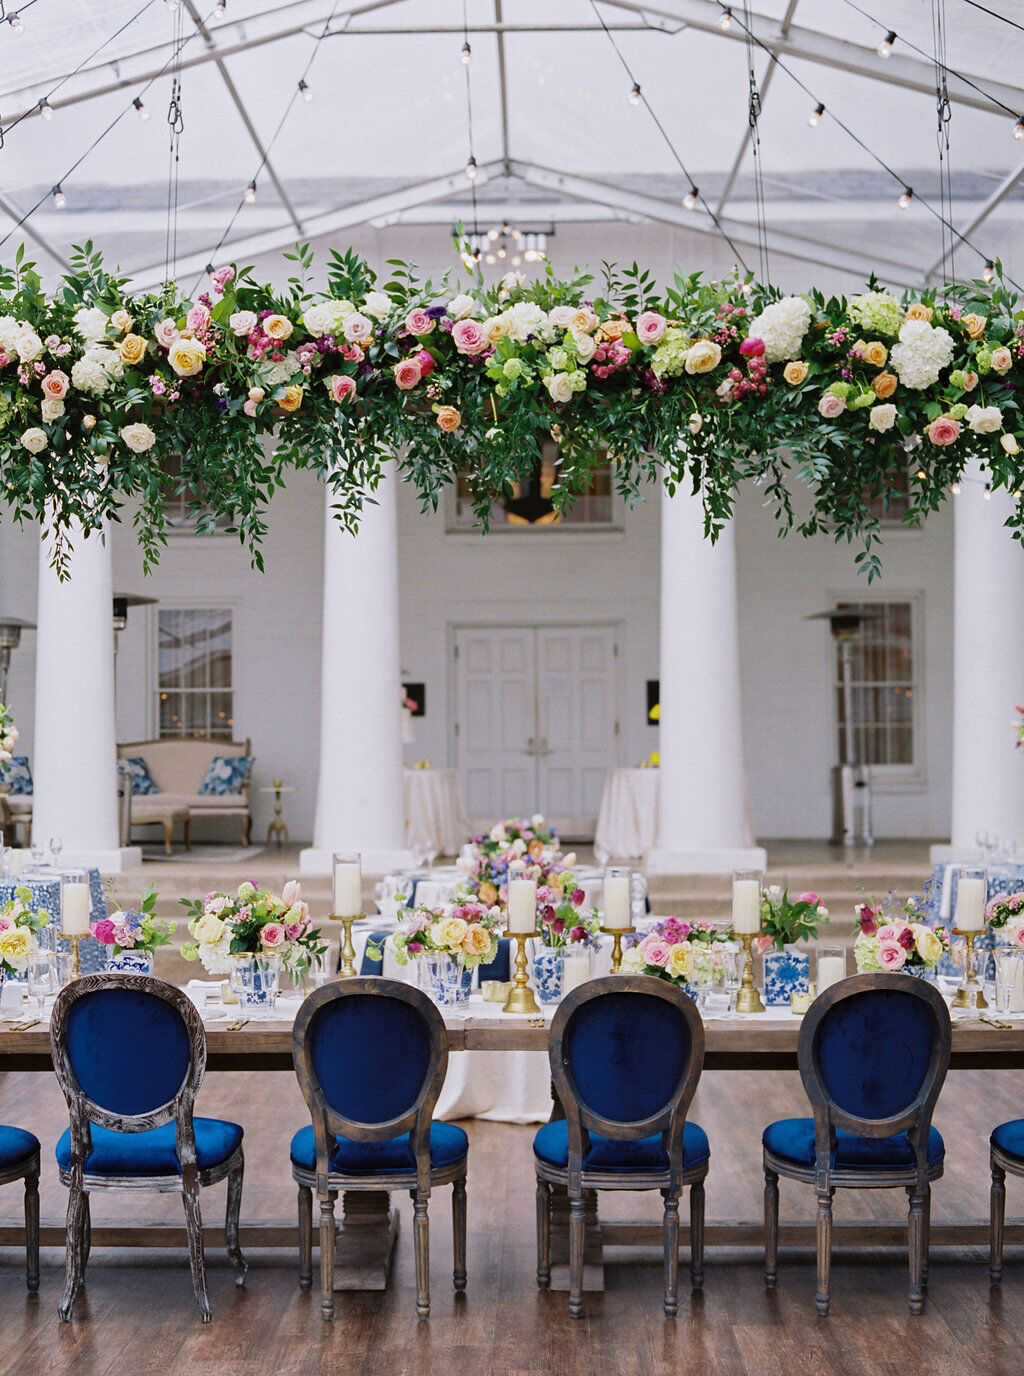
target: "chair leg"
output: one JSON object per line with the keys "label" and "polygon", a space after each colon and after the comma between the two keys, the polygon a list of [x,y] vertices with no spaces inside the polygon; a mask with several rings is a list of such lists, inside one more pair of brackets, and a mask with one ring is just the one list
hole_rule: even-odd
{"label": "chair leg", "polygon": [[765,1166],[764,1211],[765,1240],[764,1245],[764,1275],[766,1290],[772,1291],[776,1290],[778,1265],[779,1195],[779,1176],[775,1171]]}
{"label": "chair leg", "polygon": [[38,1168],[25,1177],[25,1194],[24,1203],[26,1238],[26,1278],[27,1288],[30,1293],[37,1293],[40,1285],[39,1241],[40,1219],[39,1193],[38,1189],[39,1175]]}
{"label": "chair leg", "polygon": [[928,1190],[927,1184],[923,1192],[918,1192],[915,1187],[907,1190],[909,1199],[908,1244],[910,1280],[909,1303],[909,1312],[913,1315],[921,1315],[924,1307],[924,1293],[922,1280],[924,1260],[924,1223],[925,1201]]}
{"label": "chair leg", "polygon": [[205,1259],[200,1200],[200,1189],[196,1171],[185,1169],[182,1182],[182,1195],[188,1241],[190,1265],[195,1296],[202,1323],[210,1322],[212,1315],[206,1286]]}
{"label": "chair leg", "polygon": [[827,1316],[830,1308],[830,1289],[833,1216],[832,1209],[832,1198],[834,1191],[829,1190],[818,1194],[817,1201],[817,1273],[816,1308],[819,1316]]}
{"label": "chair leg", "polygon": [[536,1185],[537,1278],[538,1288],[545,1289],[550,1288],[551,1272],[551,1189],[546,1181],[538,1179]]}
{"label": "chair leg", "polygon": [[231,1171],[228,1178],[227,1199],[225,1225],[225,1238],[227,1254],[234,1265],[236,1274],[236,1287],[244,1287],[248,1267],[240,1248],[239,1235],[240,1214],[244,1176],[244,1157],[240,1152],[239,1162],[236,1168]]}
{"label": "chair leg", "polygon": [[320,1252],[321,1274],[321,1315],[324,1320],[331,1321],[335,1318],[334,1284],[335,1254],[335,1220],[334,1211],[336,1192],[330,1191],[324,1196],[319,1196],[320,1208]]}
{"label": "chair leg", "polygon": [[418,1318],[427,1318],[430,1312],[429,1259],[429,1222],[428,1213],[429,1191],[417,1190],[409,1191],[414,1202],[414,1245],[417,1295],[416,1302],[416,1310]]}
{"label": "chair leg", "polygon": [[990,1196],[990,1262],[989,1266],[990,1282],[993,1286],[1001,1284],[1003,1268],[1003,1246],[1006,1192],[1005,1187],[1005,1171],[992,1160],[991,1167],[992,1182]]}
{"label": "chair leg", "polygon": [[929,1279],[930,1255],[930,1232],[931,1210],[931,1190],[929,1186],[925,1196],[922,1225],[923,1242],[922,1247],[923,1256],[922,1275],[922,1287],[927,1290]]}
{"label": "chair leg", "polygon": [[453,1182],[452,1205],[453,1227],[453,1283],[456,1293],[465,1291],[467,1283],[467,1208],[466,1181],[464,1177]]}
{"label": "chair leg", "polygon": [[298,1190],[299,1275],[299,1283],[301,1291],[310,1292],[312,1287],[312,1189],[307,1186],[299,1185]]}
{"label": "chair leg", "polygon": [[[678,1195],[670,1190],[662,1190],[662,1194],[664,1201],[663,1224],[664,1276],[664,1289],[663,1307],[666,1318],[676,1318],[678,1310],[678,1264],[679,1242],[679,1204]],[[691,1218],[694,1201],[693,1191],[696,1187],[691,1187]]]}
{"label": "chair leg", "polygon": [[83,1254],[83,1212],[85,1195],[81,1187],[73,1182],[69,1190],[65,1246],[66,1251],[65,1272],[65,1288],[58,1312],[62,1320],[70,1321],[74,1304],[80,1288],[84,1269]]}
{"label": "chair leg", "polygon": [[702,1290],[704,1281],[704,1230],[705,1208],[705,1188],[703,1180],[694,1183],[690,1190],[691,1281],[693,1290]]}
{"label": "chair leg", "polygon": [[570,1202],[569,1236],[570,1288],[568,1306],[570,1318],[579,1318],[583,1317],[583,1284],[585,1237],[585,1203],[582,1193],[577,1197],[571,1197]]}
{"label": "chair leg", "polygon": [[91,1205],[89,1193],[84,1191],[83,1197],[82,1218],[81,1222],[82,1234],[82,1282],[83,1286],[85,1273],[91,1253]]}

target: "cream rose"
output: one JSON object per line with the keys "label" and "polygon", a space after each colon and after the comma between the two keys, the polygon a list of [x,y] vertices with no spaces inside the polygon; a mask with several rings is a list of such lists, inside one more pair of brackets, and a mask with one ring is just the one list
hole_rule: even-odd
{"label": "cream rose", "polygon": [[448,316],[453,320],[459,321],[467,318],[475,313],[477,306],[476,302],[472,296],[461,292],[451,300],[446,308]]}
{"label": "cream rose", "polygon": [[393,307],[392,299],[385,293],[380,291],[371,291],[365,298],[362,309],[364,314],[379,321],[385,319],[390,313]]}
{"label": "cream rose", "polygon": [[373,327],[371,320],[366,316],[358,312],[354,312],[345,318],[342,325],[342,331],[346,339],[351,343],[360,342],[372,337]]}
{"label": "cream rose", "polygon": [[668,964],[665,968],[673,976],[684,978],[689,974],[692,966],[691,952],[689,947],[684,941],[671,946]]}
{"label": "cream rose", "polygon": [[574,393],[569,375],[564,372],[559,372],[548,377],[545,384],[553,401],[560,404],[568,402]]}
{"label": "cream rose", "polygon": [[176,374],[181,377],[189,377],[197,375],[202,369],[206,356],[205,346],[197,340],[178,337],[172,344],[168,352],[168,362]]}
{"label": "cream rose", "polygon": [[120,333],[127,333],[132,327],[134,322],[132,316],[123,308],[113,312],[110,318],[111,325]]}
{"label": "cream rose", "polygon": [[702,374],[713,370],[721,360],[721,347],[716,343],[709,340],[699,340],[687,350],[685,357],[685,369],[688,374]]}
{"label": "cream rose", "polygon": [[263,319],[261,326],[264,333],[270,338],[276,341],[285,341],[292,335],[294,326],[288,318],[280,314],[271,314]]}
{"label": "cream rose", "polygon": [[468,929],[468,924],[464,919],[453,916],[449,916],[434,924],[431,930],[431,937],[436,945],[454,948],[461,946]]}
{"label": "cream rose", "polygon": [[30,427],[24,431],[20,438],[20,442],[25,449],[31,453],[36,454],[45,450],[48,445],[48,438],[45,431],[37,427]]}
{"label": "cream rose", "polygon": [[895,422],[897,414],[897,407],[891,403],[877,405],[872,407],[869,413],[869,429],[883,433],[891,429]]}
{"label": "cream rose", "polygon": [[44,397],[41,406],[41,414],[43,422],[48,424],[58,419],[65,413],[65,405],[64,400],[58,397]]}
{"label": "cream rose", "polygon": [[19,332],[15,344],[16,351],[21,362],[26,363],[33,362],[40,357],[43,350],[43,343],[38,334],[28,326],[24,326]]}
{"label": "cream rose", "polygon": [[973,432],[981,434],[994,433],[1002,428],[1003,418],[1001,409],[996,406],[982,407],[978,405],[972,405],[967,410],[964,417]]}
{"label": "cream rose", "polygon": [[575,344],[578,359],[583,363],[589,362],[596,350],[596,344],[593,336],[573,330],[573,339]]}
{"label": "cream rose", "polygon": [[937,963],[943,954],[942,942],[935,932],[922,925],[917,930],[915,945],[918,954],[924,962],[930,965]]}
{"label": "cream rose", "polygon": [[193,934],[198,942],[202,944],[215,945],[221,940],[225,933],[226,925],[222,919],[211,913],[206,913],[199,920],[194,929]]}
{"label": "cream rose", "polygon": [[[248,335],[258,323],[258,318],[255,312],[248,310],[243,310],[232,314],[229,319],[229,326],[234,334],[239,337]],[[166,324],[174,322],[163,322]]]}
{"label": "cream rose", "polygon": [[134,453],[142,453],[148,451],[154,444],[156,440],[156,434],[146,423],[137,422],[122,427],[119,433],[126,446]]}

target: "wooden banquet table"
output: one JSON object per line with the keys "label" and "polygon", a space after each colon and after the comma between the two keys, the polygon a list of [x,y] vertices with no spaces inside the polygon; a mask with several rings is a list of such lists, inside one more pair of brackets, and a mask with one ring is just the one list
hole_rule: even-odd
{"label": "wooden banquet table", "polygon": [[[790,1014],[769,1013],[707,1020],[705,1070],[750,1072],[796,1069],[800,1021]],[[367,1193],[345,1196],[338,1238],[338,1289],[383,1289],[399,1221],[386,1194]],[[545,1051],[551,1010],[537,1017],[510,1016],[474,997],[467,1014],[444,1012],[451,1053],[482,1051]],[[250,1022],[237,1030],[208,1024],[208,1071],[293,1072],[290,1021]],[[1005,1029],[973,1018],[953,1022],[951,1070],[1024,1069],[1024,1019]],[[603,1289],[603,1247],[662,1247],[662,1230],[658,1222],[598,1221],[596,1201],[589,1201],[585,1289]],[[0,1072],[38,1072],[52,1070],[48,1027],[41,1025],[21,1030],[0,1029]],[[184,1227],[176,1224],[127,1222],[95,1225],[93,1246],[158,1248],[187,1246]],[[835,1222],[835,1246],[906,1246],[906,1224]],[[760,1248],[764,1237],[761,1220],[708,1221],[705,1231],[706,1246]],[[241,1244],[249,1247],[296,1248],[297,1228],[294,1219],[242,1223]],[[978,1220],[932,1225],[932,1246],[982,1246],[988,1243],[988,1221]],[[555,1199],[552,1287],[567,1288],[567,1220]],[[780,1224],[780,1245],[814,1249],[815,1225],[811,1222]],[[64,1245],[64,1221],[43,1219],[41,1245],[57,1247]],[[0,1246],[23,1245],[24,1233],[20,1222],[0,1219]],[[1006,1223],[1006,1244],[1024,1244],[1024,1223]],[[207,1245],[223,1245],[223,1228],[206,1226]],[[680,1247],[688,1247],[688,1228],[680,1226]]]}

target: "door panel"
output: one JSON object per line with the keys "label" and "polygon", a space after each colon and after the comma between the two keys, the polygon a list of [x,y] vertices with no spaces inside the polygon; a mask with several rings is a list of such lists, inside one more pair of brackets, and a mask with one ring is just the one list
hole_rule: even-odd
{"label": "door panel", "polygon": [[462,773],[468,811],[474,828],[491,825],[496,819],[516,813],[529,815],[535,810],[536,780],[536,757],[530,752],[535,730],[535,647],[533,630],[526,628],[463,628],[456,632],[457,763]]}
{"label": "door panel", "polygon": [[605,775],[617,760],[615,635],[613,627],[546,627],[537,629],[539,771],[538,776],[538,808],[566,835],[586,837],[593,836]]}

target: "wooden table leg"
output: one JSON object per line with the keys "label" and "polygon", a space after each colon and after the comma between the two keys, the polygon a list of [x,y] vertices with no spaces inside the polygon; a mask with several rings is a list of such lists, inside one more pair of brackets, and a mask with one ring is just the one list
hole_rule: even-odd
{"label": "wooden table leg", "polygon": [[377,1291],[386,1289],[393,1251],[399,1227],[399,1212],[391,1207],[390,1194],[385,1191],[351,1191],[343,1194],[341,1200],[342,1217],[337,1231],[335,1258],[335,1290]]}

